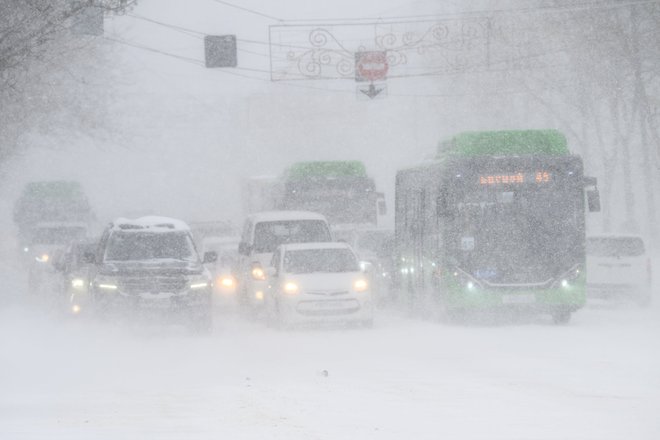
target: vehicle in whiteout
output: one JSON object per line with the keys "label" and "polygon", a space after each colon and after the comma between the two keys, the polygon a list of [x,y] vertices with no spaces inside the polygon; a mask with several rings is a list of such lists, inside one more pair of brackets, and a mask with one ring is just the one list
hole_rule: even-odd
{"label": "vehicle in whiteout", "polygon": [[319,161],[297,162],[287,167],[280,176],[260,176],[247,179],[242,184],[244,209],[246,215],[261,211],[278,209],[287,210],[301,210],[322,213],[333,227],[340,225],[344,228],[375,227],[380,224],[387,210],[383,193],[377,192],[374,179],[368,175],[364,164],[360,161],[338,160],[336,161]]}
{"label": "vehicle in whiteout", "polygon": [[90,301],[89,285],[90,283],[90,267],[97,244],[96,242],[86,241],[73,241],[60,256],[53,261],[54,268],[60,273],[59,290],[59,294],[61,302],[64,306],[66,312],[76,315],[87,312]]}
{"label": "vehicle in whiteout", "polygon": [[80,183],[73,181],[39,181],[26,184],[20,196],[16,201],[14,207],[14,221],[18,230],[19,245],[23,252],[28,253],[33,244],[38,241],[44,224],[75,225],[83,225],[88,230],[94,216],[88,200]]}
{"label": "vehicle in whiteout", "polygon": [[32,294],[50,294],[52,290],[58,290],[54,284],[57,280],[52,262],[62,257],[66,247],[73,241],[88,239],[90,232],[87,223],[71,222],[39,222],[31,225],[29,231],[24,237],[23,256],[28,266],[29,289]]}
{"label": "vehicle in whiteout", "polygon": [[332,235],[327,221],[323,215],[317,213],[301,211],[269,211],[249,215],[245,221],[239,245],[239,267],[237,275],[239,279],[239,299],[246,305],[259,308],[263,306],[264,295],[267,284],[265,270],[270,264],[274,251],[279,245],[289,243],[320,242],[327,242],[332,241]]}
{"label": "vehicle in whiteout", "polygon": [[581,157],[570,154],[563,134],[554,130],[529,130],[525,131],[480,132],[463,133],[443,144],[436,160],[398,172],[396,179],[396,282],[402,293],[402,301],[420,310],[459,316],[471,311],[544,312],[551,314],[557,323],[569,322],[571,313],[585,305],[585,192],[589,211],[599,210],[599,200],[594,178],[585,178]]}
{"label": "vehicle in whiteout", "polygon": [[333,228],[333,235],[337,241],[347,242],[353,248],[357,255],[362,269],[368,277],[375,303],[381,306],[391,300],[392,288],[392,273],[394,265],[393,257],[394,247],[394,230],[379,228],[362,227],[364,228]]}
{"label": "vehicle in whiteout", "polygon": [[348,244],[336,243],[306,243],[281,245],[275,251],[268,272],[268,288],[266,298],[266,312],[270,322],[286,326],[296,324],[320,322],[354,322],[372,327],[374,316],[374,308],[368,280],[360,269],[357,257]]}
{"label": "vehicle in whiteout", "polygon": [[587,277],[587,291],[590,298],[627,298],[632,299],[643,306],[650,304],[652,295],[651,283],[652,279],[652,269],[651,260],[646,250],[645,243],[641,236],[620,234],[618,235],[594,235],[587,237],[586,245]]}
{"label": "vehicle in whiteout", "polygon": [[99,315],[118,317],[136,315],[150,316],[155,315],[185,323],[195,331],[208,332],[212,330],[212,280],[210,274],[203,264],[215,262],[216,256],[213,252],[205,253],[203,261],[199,258],[188,226],[183,222],[175,219],[160,217],[145,217],[134,220],[119,219],[112,223],[103,234],[94,260],[93,276],[90,290],[94,309]]}
{"label": "vehicle in whiteout", "polygon": [[238,282],[237,278],[239,259],[238,249],[240,240],[240,237],[228,236],[217,237],[207,236],[202,241],[201,247],[202,253],[213,252],[217,254],[217,260],[207,266],[212,275],[213,279],[214,305],[221,307],[232,307],[237,305],[237,294],[236,294]]}

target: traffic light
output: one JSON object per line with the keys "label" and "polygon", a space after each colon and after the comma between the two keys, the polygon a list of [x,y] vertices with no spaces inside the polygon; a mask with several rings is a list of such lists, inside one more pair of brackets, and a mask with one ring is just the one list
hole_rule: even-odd
{"label": "traffic light", "polygon": [[225,35],[223,36],[205,36],[204,40],[205,46],[205,64],[207,68],[224,67],[237,67],[237,56],[236,39],[235,35]]}

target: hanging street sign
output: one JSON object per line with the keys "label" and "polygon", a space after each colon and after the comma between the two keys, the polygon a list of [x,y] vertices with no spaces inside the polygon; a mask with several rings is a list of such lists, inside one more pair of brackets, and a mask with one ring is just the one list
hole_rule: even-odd
{"label": "hanging street sign", "polygon": [[376,84],[372,83],[367,86],[363,85],[358,86],[356,90],[357,98],[360,100],[370,100],[383,98],[387,96],[387,85],[384,83],[378,83]]}
{"label": "hanging street sign", "polygon": [[355,53],[355,80],[359,82],[369,81],[372,82],[386,79],[388,68],[387,51],[364,51]]}

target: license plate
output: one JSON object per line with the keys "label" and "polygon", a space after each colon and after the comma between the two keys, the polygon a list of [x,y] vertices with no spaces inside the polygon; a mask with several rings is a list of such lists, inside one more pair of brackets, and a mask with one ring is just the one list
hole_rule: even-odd
{"label": "license plate", "polygon": [[535,294],[507,294],[502,296],[502,303],[507,304],[531,304],[536,302]]}

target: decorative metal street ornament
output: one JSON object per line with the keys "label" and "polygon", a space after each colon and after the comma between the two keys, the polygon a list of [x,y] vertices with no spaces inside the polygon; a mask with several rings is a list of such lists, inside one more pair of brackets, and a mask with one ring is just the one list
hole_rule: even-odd
{"label": "decorative metal street ornament", "polygon": [[[378,80],[386,78],[418,77],[422,76],[479,72],[539,69],[556,63],[558,55],[538,51],[544,37],[541,31],[521,25],[515,15],[487,16],[466,15],[462,17],[418,21],[394,22],[337,23],[320,26],[316,24],[272,25],[269,29],[271,76],[272,81],[290,80],[351,79],[359,81],[370,81],[370,74]],[[373,63],[360,62],[361,57],[373,57]],[[361,65],[365,66],[364,74],[358,70]],[[526,41],[521,46],[519,40]]]}

